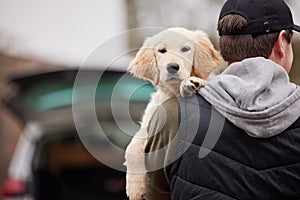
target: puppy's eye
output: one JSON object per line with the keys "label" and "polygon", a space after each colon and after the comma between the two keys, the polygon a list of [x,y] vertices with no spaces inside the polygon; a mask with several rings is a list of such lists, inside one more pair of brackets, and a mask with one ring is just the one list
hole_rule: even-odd
{"label": "puppy's eye", "polygon": [[163,49],[158,49],[158,52],[163,54],[164,53],[168,52],[167,51],[167,49],[165,48],[161,48]]}
{"label": "puppy's eye", "polygon": [[181,50],[182,52],[186,52],[190,50],[191,48],[187,46],[183,47]]}

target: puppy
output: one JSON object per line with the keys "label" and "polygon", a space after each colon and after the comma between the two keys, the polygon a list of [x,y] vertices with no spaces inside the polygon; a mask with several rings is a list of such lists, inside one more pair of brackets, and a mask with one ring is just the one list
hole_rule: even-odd
{"label": "puppy", "polygon": [[127,166],[126,185],[126,191],[130,200],[141,200],[146,191],[146,173],[144,149],[148,138],[147,126],[156,108],[169,98],[180,95],[185,96],[190,96],[201,87],[205,85],[205,80],[213,70],[217,68],[220,64],[221,60],[219,53],[215,50],[207,35],[201,31],[192,31],[182,28],[169,28],[145,40],[141,49],[138,51],[136,56],[130,64],[129,69],[135,77],[150,81],[158,89],[152,94],[151,99],[145,110],[142,120],[140,129],[133,138],[126,150],[125,157],[125,165]]}

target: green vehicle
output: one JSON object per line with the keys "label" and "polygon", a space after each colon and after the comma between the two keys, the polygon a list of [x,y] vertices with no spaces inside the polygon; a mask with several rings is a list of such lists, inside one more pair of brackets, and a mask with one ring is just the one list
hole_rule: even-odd
{"label": "green vehicle", "polygon": [[3,189],[5,199],[57,200],[108,199],[126,199],[125,188],[125,167],[122,165],[124,161],[124,151],[134,133],[138,130],[140,119],[154,89],[150,83],[134,78],[129,74],[122,71],[112,70],[103,71],[92,69],[65,69],[22,77],[11,81],[9,92],[3,100],[7,106],[13,110],[24,123],[24,130],[19,140],[9,167],[7,181]]}

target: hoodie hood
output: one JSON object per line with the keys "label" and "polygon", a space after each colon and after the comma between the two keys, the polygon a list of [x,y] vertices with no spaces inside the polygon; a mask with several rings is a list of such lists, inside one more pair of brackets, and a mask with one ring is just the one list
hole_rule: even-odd
{"label": "hoodie hood", "polygon": [[205,87],[200,89],[199,93],[219,111],[224,116],[235,125],[246,131],[248,135],[255,137],[260,137],[264,138],[273,136],[280,133],[286,129],[297,120],[300,115],[300,91],[299,86],[290,82],[287,72],[281,66],[270,60],[260,57],[246,59],[240,62],[234,63],[227,67],[222,74],[209,81]]}

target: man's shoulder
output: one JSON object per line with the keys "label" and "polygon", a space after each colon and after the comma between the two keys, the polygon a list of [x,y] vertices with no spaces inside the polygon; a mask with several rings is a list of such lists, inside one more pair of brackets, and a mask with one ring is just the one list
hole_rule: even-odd
{"label": "man's shoulder", "polygon": [[208,103],[201,95],[197,94],[196,94],[191,97],[186,98],[180,97],[174,97],[167,100],[162,104],[157,107],[152,117],[152,120],[158,121],[162,121],[166,122],[167,121],[172,121],[170,122],[177,120],[181,112],[188,110],[191,112],[198,110],[203,110],[203,108],[206,108],[206,110],[211,110],[211,104]]}
{"label": "man's shoulder", "polygon": [[178,102],[179,106],[183,108],[187,106],[190,107],[197,107],[206,108],[210,110],[212,106],[211,105],[209,102],[198,93],[197,93],[191,97],[185,98],[182,97],[178,98]]}
{"label": "man's shoulder", "polygon": [[286,131],[294,130],[293,131],[293,133],[298,133],[296,134],[300,133],[300,116]]}
{"label": "man's shoulder", "polygon": [[177,107],[178,109],[178,104],[179,102],[178,97],[173,97],[165,101],[162,105],[162,107],[163,107],[167,110],[172,110]]}
{"label": "man's shoulder", "polygon": [[159,120],[157,121],[164,122],[169,121],[173,121],[173,120],[178,118],[178,112],[179,104],[178,99],[176,96],[165,101],[162,105],[158,106],[155,112],[154,113],[153,118],[159,118]]}

